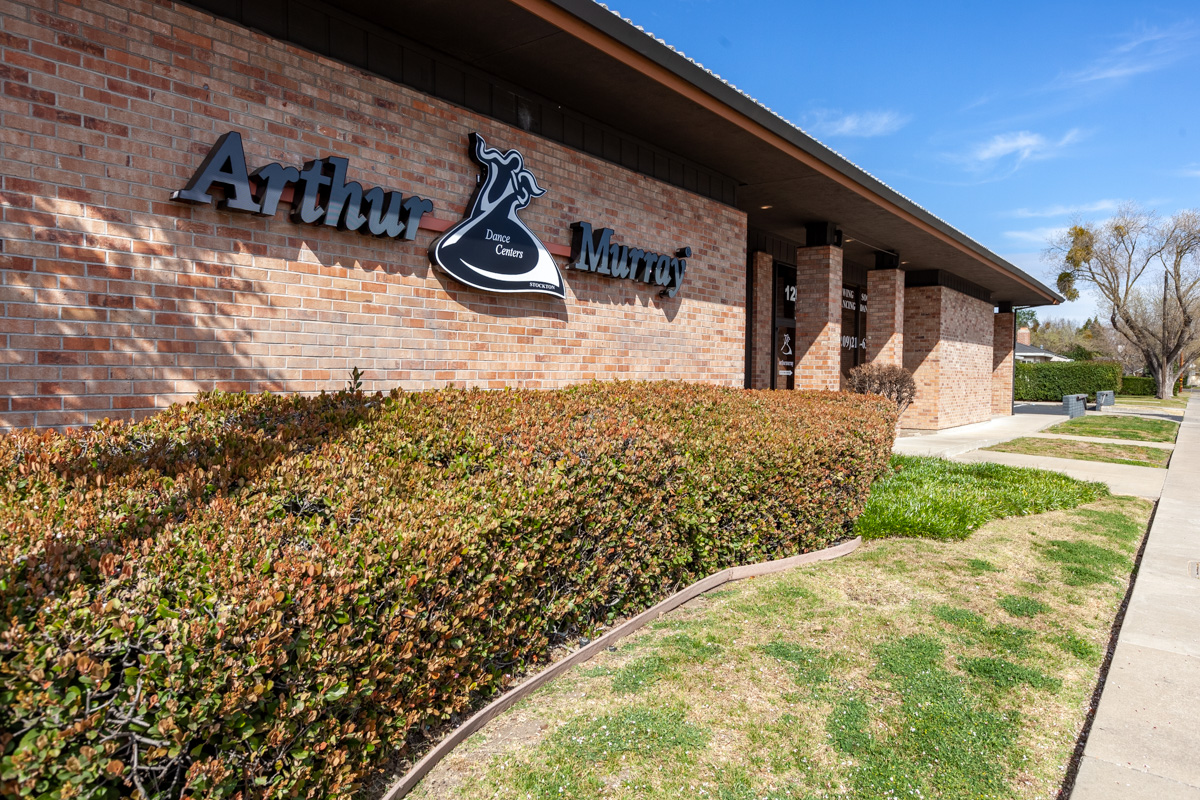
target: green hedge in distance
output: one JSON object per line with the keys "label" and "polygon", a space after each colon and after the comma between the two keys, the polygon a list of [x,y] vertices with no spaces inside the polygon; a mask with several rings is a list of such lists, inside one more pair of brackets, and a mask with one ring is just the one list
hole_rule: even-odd
{"label": "green hedge in distance", "polygon": [[1120,394],[1127,396],[1156,396],[1157,392],[1157,382],[1154,378],[1148,377],[1125,376],[1122,380]]}
{"label": "green hedge in distance", "polygon": [[797,392],[753,392],[687,384],[617,382],[546,391],[450,390],[370,396],[350,392],[315,397],[211,394],[133,425],[110,424],[64,434],[23,431],[0,438],[0,729],[0,782],[3,795],[49,796],[62,785],[85,797],[345,797],[390,757],[501,691],[527,668],[546,659],[550,646],[647,607],[682,585],[725,567],[819,549],[850,536],[873,481],[887,468],[895,428],[895,405],[877,396]]}
{"label": "green hedge in distance", "polygon": [[[1120,394],[1127,396],[1157,396],[1158,388],[1157,379],[1152,377],[1145,377],[1127,376],[1122,379],[1122,386]],[[1173,387],[1173,395],[1178,395],[1183,387],[1183,377],[1179,376]]]}
{"label": "green hedge in distance", "polygon": [[1087,362],[1015,363],[1014,396],[1018,401],[1061,401],[1065,394],[1086,394],[1093,400],[1096,392],[1104,390],[1120,391],[1122,366],[1114,362],[1087,361]]}

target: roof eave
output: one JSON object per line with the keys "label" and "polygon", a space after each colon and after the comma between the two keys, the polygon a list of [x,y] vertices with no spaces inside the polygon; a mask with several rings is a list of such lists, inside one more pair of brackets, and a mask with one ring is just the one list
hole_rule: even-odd
{"label": "roof eave", "polygon": [[633,50],[803,151],[810,156],[969,249],[982,260],[1028,281],[1046,298],[1048,304],[1060,304],[1066,300],[1051,288],[898,192],[723,80],[663,42],[628,22],[606,7],[590,0],[547,0],[553,4]]}

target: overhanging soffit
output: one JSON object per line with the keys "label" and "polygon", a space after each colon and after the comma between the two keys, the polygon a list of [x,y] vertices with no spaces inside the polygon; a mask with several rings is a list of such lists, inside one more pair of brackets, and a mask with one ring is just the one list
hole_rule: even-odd
{"label": "overhanging soffit", "polygon": [[991,290],[995,302],[1040,306],[1061,301],[1057,293],[816,141],[719,78],[590,0],[406,0],[352,0],[339,6],[344,11],[405,38],[416,41],[507,82],[732,178],[739,184],[737,205],[748,214],[750,225],[801,243],[805,223],[818,220],[838,223],[854,242],[847,247],[847,257],[867,261],[877,247],[898,252],[910,269],[943,269]]}

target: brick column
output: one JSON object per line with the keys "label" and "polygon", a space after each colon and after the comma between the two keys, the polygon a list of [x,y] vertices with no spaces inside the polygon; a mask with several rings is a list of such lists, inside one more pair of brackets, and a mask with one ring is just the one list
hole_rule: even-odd
{"label": "brick column", "polygon": [[1011,312],[995,313],[993,325],[992,413],[998,415],[1011,415],[1013,403],[1014,359],[1014,335],[1015,313]]}
{"label": "brick column", "polygon": [[905,297],[904,272],[898,269],[868,271],[868,309],[866,323],[867,362],[903,366]]}
{"label": "brick column", "polygon": [[750,386],[754,389],[769,389],[771,384],[773,316],[774,310],[773,281],[773,259],[771,255],[762,251],[754,253],[752,261],[753,299],[753,318],[749,323],[751,327],[751,374]]}
{"label": "brick column", "polygon": [[904,337],[904,367],[912,372],[917,390],[916,398],[901,418],[901,427],[938,430],[988,420],[992,416],[993,396],[992,382],[994,349],[993,338],[993,306],[987,302],[939,285],[906,289]]}
{"label": "brick column", "polygon": [[916,387],[916,398],[902,416],[900,424],[903,428],[938,429],[939,393],[941,372],[939,355],[937,348],[941,338],[941,299],[942,287],[911,287],[906,290],[903,353],[903,367],[912,373]]}
{"label": "brick column", "polygon": [[837,391],[840,387],[841,292],[842,286],[843,254],[841,248],[829,244],[797,249],[796,354],[795,383],[796,389]]}

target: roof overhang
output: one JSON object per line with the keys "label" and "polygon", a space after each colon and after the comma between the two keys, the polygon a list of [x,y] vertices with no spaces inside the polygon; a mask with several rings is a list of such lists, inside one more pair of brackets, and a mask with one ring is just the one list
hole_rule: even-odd
{"label": "roof overhang", "polygon": [[407,0],[348,0],[340,8],[561,105],[589,115],[620,130],[732,178],[739,184],[736,203],[754,228],[801,243],[807,222],[832,222],[841,227],[847,239],[846,259],[870,266],[878,249],[898,253],[907,270],[944,270],[990,290],[992,302],[1034,307],[1063,301],[1054,291],[905,197],[673,49],[590,0]]}

